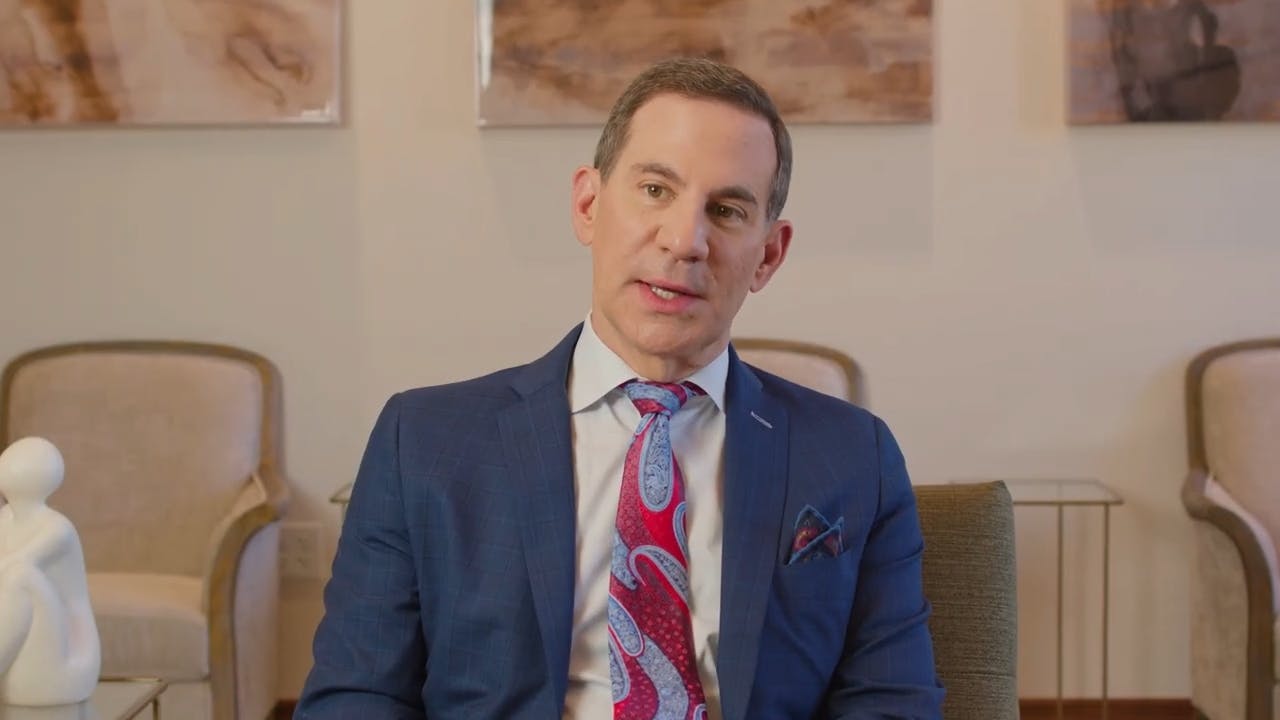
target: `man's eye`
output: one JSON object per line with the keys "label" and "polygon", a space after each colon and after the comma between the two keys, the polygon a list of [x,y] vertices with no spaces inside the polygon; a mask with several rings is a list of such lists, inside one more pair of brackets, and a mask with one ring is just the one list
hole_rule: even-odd
{"label": "man's eye", "polygon": [[739,211],[734,207],[726,205],[716,205],[714,208],[714,212],[717,217],[724,219],[733,219],[739,217],[740,215]]}
{"label": "man's eye", "polygon": [[665,194],[665,188],[659,185],[650,183],[644,185],[644,190],[651,198],[660,199]]}

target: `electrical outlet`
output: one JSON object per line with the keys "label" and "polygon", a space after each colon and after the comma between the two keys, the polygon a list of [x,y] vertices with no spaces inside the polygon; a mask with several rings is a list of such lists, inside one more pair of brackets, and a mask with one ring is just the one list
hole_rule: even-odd
{"label": "electrical outlet", "polygon": [[283,523],[281,527],[279,561],[281,575],[286,578],[311,579],[322,577],[322,565],[320,547],[320,527],[318,523],[310,522]]}

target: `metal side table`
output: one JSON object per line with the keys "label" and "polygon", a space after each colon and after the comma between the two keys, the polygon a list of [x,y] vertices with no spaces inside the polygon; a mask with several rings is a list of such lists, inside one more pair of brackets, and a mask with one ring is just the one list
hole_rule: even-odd
{"label": "metal side table", "polygon": [[345,519],[345,513],[350,500],[354,482],[348,482],[339,488],[329,499],[330,502],[339,506],[341,515]]}
{"label": "metal side table", "polygon": [[1056,718],[1063,719],[1063,620],[1064,556],[1063,521],[1065,509],[1069,507],[1100,508],[1103,514],[1101,692],[1101,718],[1108,719],[1109,566],[1110,546],[1110,509],[1123,503],[1123,499],[1108,486],[1096,479],[1005,479],[1014,506],[1029,506],[1052,507],[1056,509],[1057,537],[1057,606],[1056,610],[1057,630],[1057,671]]}

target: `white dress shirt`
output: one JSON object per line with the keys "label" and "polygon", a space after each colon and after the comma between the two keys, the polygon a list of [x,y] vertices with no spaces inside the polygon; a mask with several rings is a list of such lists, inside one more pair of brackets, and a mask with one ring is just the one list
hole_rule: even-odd
{"label": "white dress shirt", "polygon": [[[613,710],[608,644],[607,602],[617,506],[626,452],[643,417],[618,386],[639,376],[594,333],[589,315],[574,350],[567,390],[571,412],[577,520],[575,603],[564,720],[609,720]],[[728,350],[687,378],[708,394],[691,398],[671,419],[672,449],[684,477],[686,494],[692,629],[699,672],[707,702],[709,720],[721,720],[715,660],[719,630],[722,530],[722,460],[725,431],[724,397],[728,366]]]}

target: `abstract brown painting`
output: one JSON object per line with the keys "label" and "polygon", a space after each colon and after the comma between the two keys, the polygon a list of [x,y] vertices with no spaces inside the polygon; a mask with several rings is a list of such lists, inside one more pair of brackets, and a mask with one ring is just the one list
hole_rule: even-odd
{"label": "abstract brown painting", "polygon": [[708,57],[735,65],[759,81],[774,97],[786,120],[794,123],[929,122],[933,111],[933,0],[477,0],[478,114],[482,126],[600,124],[625,84],[646,65],[673,56]]}
{"label": "abstract brown painting", "polygon": [[1069,121],[1075,124],[1222,121],[1280,121],[1280,0],[1069,0],[1070,37],[1068,45],[1070,81]]}
{"label": "abstract brown painting", "polygon": [[0,126],[281,124],[339,122],[341,0],[0,0]]}

